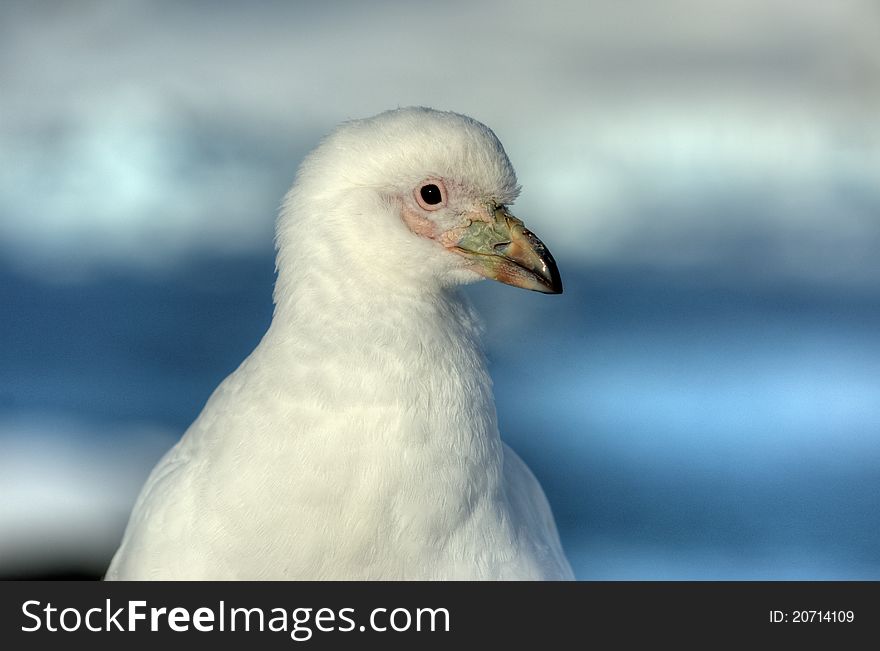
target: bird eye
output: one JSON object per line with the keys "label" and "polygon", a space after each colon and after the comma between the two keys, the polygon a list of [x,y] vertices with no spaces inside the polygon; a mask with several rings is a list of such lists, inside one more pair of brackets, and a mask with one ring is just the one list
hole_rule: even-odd
{"label": "bird eye", "polygon": [[445,188],[441,182],[433,180],[424,183],[420,186],[415,194],[418,203],[423,209],[431,211],[441,208],[445,204],[446,198]]}
{"label": "bird eye", "polygon": [[435,205],[441,202],[442,196],[439,187],[435,184],[429,184],[422,187],[420,191],[420,195],[425,202],[430,205]]}

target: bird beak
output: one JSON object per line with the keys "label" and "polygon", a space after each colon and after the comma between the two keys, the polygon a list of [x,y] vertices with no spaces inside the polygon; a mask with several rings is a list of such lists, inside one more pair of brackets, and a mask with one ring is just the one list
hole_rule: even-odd
{"label": "bird beak", "polygon": [[550,294],[559,294],[563,291],[561,279],[554,259],[543,243],[503,206],[492,206],[490,210],[491,220],[472,220],[452,248],[472,262],[473,270],[488,278],[517,287]]}

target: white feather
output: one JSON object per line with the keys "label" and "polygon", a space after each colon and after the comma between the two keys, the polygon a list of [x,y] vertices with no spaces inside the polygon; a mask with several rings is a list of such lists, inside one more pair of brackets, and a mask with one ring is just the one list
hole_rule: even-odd
{"label": "white feather", "polygon": [[518,190],[514,172],[498,140],[488,128],[465,116],[419,108],[398,110],[343,125],[306,158],[278,218],[276,310],[270,328],[256,349],[217,389],[183,438],[157,465],[139,497],[121,545],[106,575],[111,579],[572,579],[544,493],[524,463],[500,440],[487,364],[479,346],[479,321],[455,286],[479,278],[433,241],[417,237],[403,224],[395,197],[431,175],[453,178],[477,196],[503,203],[513,201]]}

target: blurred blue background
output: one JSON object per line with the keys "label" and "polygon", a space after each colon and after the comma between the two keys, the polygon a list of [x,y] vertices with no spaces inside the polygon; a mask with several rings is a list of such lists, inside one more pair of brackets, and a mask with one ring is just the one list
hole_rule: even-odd
{"label": "blurred blue background", "polygon": [[0,19],[0,577],[100,576],[118,543],[131,505],[149,469],[196,416],[212,390],[254,347],[270,320],[273,276],[272,228],[276,209],[303,155],[339,121],[416,103],[467,113],[491,126],[505,145],[525,189],[514,208],[553,250],[565,280],[566,294],[552,298],[486,282],[467,290],[484,316],[503,435],[540,477],[556,513],[564,544],[580,579],[880,579],[880,5],[870,0],[817,3],[786,0],[531,3],[497,2],[76,2],[2,2]]}

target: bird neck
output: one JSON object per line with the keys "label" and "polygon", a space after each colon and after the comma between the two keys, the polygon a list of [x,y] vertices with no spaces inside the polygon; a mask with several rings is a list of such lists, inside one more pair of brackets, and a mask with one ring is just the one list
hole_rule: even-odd
{"label": "bird neck", "polygon": [[[263,345],[261,358],[280,378],[270,384],[283,387],[273,399],[278,408],[271,410],[282,419],[274,430],[281,438],[273,448],[307,450],[312,467],[357,468],[359,473],[377,476],[376,490],[405,495],[426,483],[445,486],[443,496],[466,513],[473,499],[498,499],[502,492],[503,455],[489,373],[479,342],[479,327],[473,311],[457,291],[446,290],[424,294],[404,293],[382,294],[360,291],[356,283],[338,288],[334,296],[308,291],[297,297],[295,313],[279,307]],[[431,502],[425,495],[419,502]]]}
{"label": "bird neck", "polygon": [[320,409],[348,413],[349,422],[366,423],[362,432],[340,433],[344,435],[372,437],[409,443],[418,440],[448,456],[451,452],[487,463],[500,459],[500,443],[493,395],[485,358],[480,345],[481,323],[466,299],[454,288],[437,288],[427,291],[370,284],[368,276],[355,275],[343,279],[309,278],[308,273],[301,284],[287,290],[285,302],[277,303],[272,325],[262,346],[274,360],[272,365],[287,376],[285,385]]}

